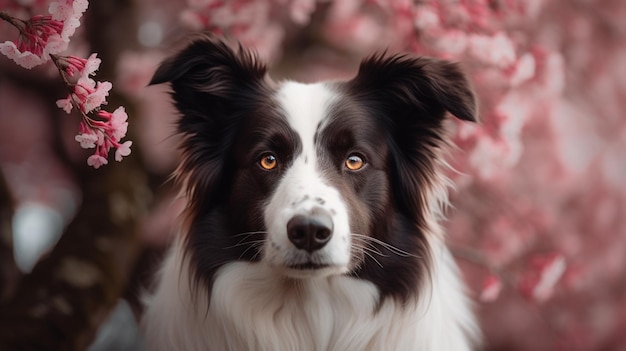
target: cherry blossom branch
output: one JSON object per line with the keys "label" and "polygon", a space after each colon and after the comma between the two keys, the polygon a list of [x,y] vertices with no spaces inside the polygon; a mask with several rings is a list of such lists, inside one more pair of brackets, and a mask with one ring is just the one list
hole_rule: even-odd
{"label": "cherry blossom branch", "polygon": [[79,20],[88,5],[87,0],[71,0],[60,2],[51,2],[48,16],[37,15],[26,21],[13,17],[5,12],[0,12],[0,18],[11,24],[19,30],[18,40],[0,43],[0,52],[24,68],[30,69],[51,60],[55,65],[63,81],[70,91],[68,97],[57,101],[57,106],[69,114],[74,106],[80,112],[81,118],[79,133],[74,139],[85,149],[95,148],[94,154],[87,159],[88,165],[98,168],[108,163],[107,157],[111,148],[115,149],[115,160],[120,161],[131,153],[132,141],[120,142],[126,135],[128,124],[124,107],[119,107],[112,113],[101,110],[113,85],[109,82],[97,82],[91,79],[101,62],[93,53],[87,60],[74,56],[64,56],[57,54],[65,50],[69,43],[69,38],[80,24]]}
{"label": "cherry blossom branch", "polygon": [[16,18],[4,11],[0,13],[0,18],[14,26],[19,32],[18,38],[14,41],[6,41],[0,44],[0,52],[24,68],[30,69],[46,62],[50,59],[50,55],[59,53],[67,49],[71,37],[80,25],[80,20],[89,3],[85,0],[78,1],[52,2],[49,7],[49,15],[36,15],[27,20]]}
{"label": "cherry blossom branch", "polygon": [[[76,167],[75,163],[65,165],[73,171],[74,179],[81,190],[82,202],[77,214],[65,230],[57,245],[37,263],[32,272],[21,279],[15,293],[7,301],[0,301],[0,350],[85,350],[92,341],[99,326],[109,314],[127,288],[141,249],[136,227],[139,220],[146,212],[151,196],[146,169],[138,156],[126,161],[122,167],[109,167],[94,173],[86,167]],[[115,0],[104,2],[95,2],[92,20],[114,26],[119,24],[120,13],[110,16],[102,14],[108,6],[119,10],[120,4],[131,4],[125,1]],[[90,41],[92,48],[112,58],[119,56],[119,50],[109,41]],[[70,88],[70,96],[77,88],[73,84],[77,84],[81,73],[64,77],[65,71],[61,74],[63,82]],[[98,108],[83,113],[93,120],[103,122],[98,115],[105,112]],[[57,61],[69,60],[74,65],[79,64],[75,59],[54,54]],[[101,26],[87,30],[88,35],[100,35]]]}
{"label": "cherry blossom branch", "polygon": [[127,117],[124,107],[119,107],[112,113],[100,109],[101,105],[106,104],[106,99],[112,86],[110,82],[96,82],[90,78],[98,68],[101,62],[93,53],[87,60],[73,56],[61,56],[51,55],[51,59],[57,68],[65,84],[70,91],[69,97],[57,101],[57,106],[69,114],[74,107],[81,115],[81,120],[79,132],[75,139],[85,149],[96,148],[95,153],[86,160],[90,166],[97,168],[108,163],[107,158],[110,148],[116,148],[115,159],[120,162],[124,156],[128,156],[131,152],[130,147],[133,141],[120,142],[126,135],[128,126]]}
{"label": "cherry blossom branch", "polygon": [[6,12],[4,11],[0,11],[0,19],[1,19],[11,24],[15,27],[16,27],[21,33],[26,24],[26,22],[20,19],[11,16]]}

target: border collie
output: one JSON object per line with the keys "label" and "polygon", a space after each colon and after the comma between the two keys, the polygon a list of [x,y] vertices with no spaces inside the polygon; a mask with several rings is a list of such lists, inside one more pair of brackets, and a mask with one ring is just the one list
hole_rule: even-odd
{"label": "border collie", "polygon": [[444,122],[449,114],[466,121],[476,121],[476,101],[469,82],[457,65],[436,59],[403,55],[377,54],[363,60],[355,77],[349,81],[306,84],[291,81],[275,82],[269,78],[266,66],[251,52],[241,46],[207,34],[197,38],[159,67],[150,84],[169,83],[180,118],[177,125],[181,137],[182,158],[175,175],[188,201],[181,220],[181,234],[165,259],[154,294],[149,297],[142,324],[149,350],[265,350],[269,351],[424,350],[453,351],[473,349],[479,342],[479,331],[453,258],[445,246],[440,221],[447,198],[448,182],[441,171],[446,165],[442,158],[448,145]]}

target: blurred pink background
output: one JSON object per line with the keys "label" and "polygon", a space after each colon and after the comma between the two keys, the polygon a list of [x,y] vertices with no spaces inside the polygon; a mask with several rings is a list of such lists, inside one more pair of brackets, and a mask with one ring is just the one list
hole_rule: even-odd
{"label": "blurred pink background", "polygon": [[[139,0],[118,10],[117,15],[132,19],[131,32],[116,31],[106,23],[90,24],[106,31],[122,50],[107,64],[115,69],[105,78],[113,83],[113,90],[128,102],[129,122],[135,126],[137,148],[144,159],[147,174],[164,182],[177,163],[175,114],[163,87],[145,87],[159,62],[180,45],[182,39],[195,30],[207,30],[232,36],[255,50],[269,64],[273,78],[309,81],[346,78],[355,74],[360,59],[376,51],[407,52],[461,62],[474,83],[481,104],[481,124],[450,123],[449,128],[458,147],[449,157],[456,171],[449,174],[456,184],[446,224],[449,242],[463,270],[481,322],[488,350],[626,350],[626,116],[626,2],[619,0],[447,0],[440,1],[380,0],[191,0],[187,1]],[[2,56],[0,60],[0,167],[17,201],[14,244],[20,267],[27,271],[39,256],[53,245],[80,204],[80,190],[51,147],[53,132],[64,134],[66,152],[75,160],[87,157],[73,140],[79,122],[57,111],[53,101],[65,97],[65,91],[51,97],[58,75],[47,65],[26,72]],[[162,248],[171,238],[171,225],[180,206],[169,193],[155,198],[152,210],[143,220],[142,241],[147,247]],[[16,15],[42,8],[49,2],[0,0],[0,7]],[[71,53],[87,57],[91,49],[86,27],[81,25],[70,46]],[[0,41],[13,40],[16,34],[8,25],[0,22]],[[88,8],[85,21],[95,20]]]}

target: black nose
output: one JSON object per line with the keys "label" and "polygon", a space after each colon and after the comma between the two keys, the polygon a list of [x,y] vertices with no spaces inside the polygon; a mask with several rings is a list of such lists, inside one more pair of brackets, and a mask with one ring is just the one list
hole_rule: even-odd
{"label": "black nose", "polygon": [[325,246],[331,240],[333,229],[333,223],[331,217],[324,213],[317,213],[319,214],[305,215],[297,215],[288,221],[287,226],[287,234],[289,239],[297,248],[311,252],[318,250]]}

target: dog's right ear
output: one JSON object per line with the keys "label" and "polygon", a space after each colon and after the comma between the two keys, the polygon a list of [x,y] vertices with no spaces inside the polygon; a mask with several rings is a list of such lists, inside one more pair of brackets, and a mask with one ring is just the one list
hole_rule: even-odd
{"label": "dog's right ear", "polygon": [[218,202],[228,189],[229,171],[232,167],[228,154],[237,129],[237,125],[254,112],[258,100],[262,100],[268,90],[267,67],[260,63],[254,53],[245,49],[239,44],[228,42],[209,34],[205,34],[192,40],[190,44],[181,51],[163,62],[154,75],[150,84],[171,83],[171,93],[180,116],[177,123],[179,133],[182,137],[181,145],[182,157],[175,177],[180,180],[188,193],[191,212],[200,212]]}
{"label": "dog's right ear", "polygon": [[[164,61],[156,71],[149,85],[169,82],[173,90],[172,94],[180,111],[184,115],[191,109],[199,108],[210,111],[212,107],[224,107],[223,105],[233,101],[251,89],[258,88],[258,84],[263,84],[267,71],[267,67],[259,61],[255,54],[243,48],[241,44],[229,42],[210,34],[202,34],[191,41],[189,45],[177,54]],[[205,106],[210,102],[217,105]]]}

